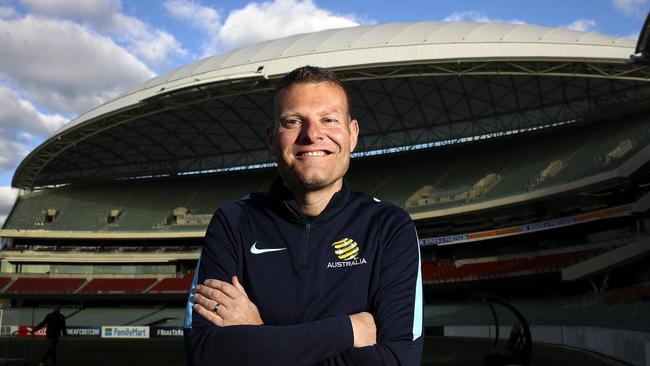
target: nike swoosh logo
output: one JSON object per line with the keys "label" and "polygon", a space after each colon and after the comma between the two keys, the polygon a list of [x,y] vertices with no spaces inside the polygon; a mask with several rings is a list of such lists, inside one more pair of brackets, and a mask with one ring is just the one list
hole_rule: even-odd
{"label": "nike swoosh logo", "polygon": [[254,242],[251,247],[249,251],[253,254],[260,254],[279,251],[285,250],[287,249],[286,247],[282,248],[276,248],[262,249],[258,249],[256,246],[257,242]]}

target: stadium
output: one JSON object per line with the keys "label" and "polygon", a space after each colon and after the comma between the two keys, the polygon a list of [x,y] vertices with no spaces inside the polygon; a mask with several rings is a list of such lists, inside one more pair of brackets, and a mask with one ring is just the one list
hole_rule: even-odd
{"label": "stadium", "polygon": [[350,92],[353,117],[360,121],[361,132],[347,177],[349,187],[403,207],[414,219],[420,239],[425,300],[425,365],[479,365],[488,353],[504,348],[513,329],[523,327],[531,365],[650,363],[650,214],[650,67],[629,57],[640,51],[632,39],[532,25],[421,22],[384,24],[322,31],[263,42],[214,56],[157,77],[74,119],[31,152],[16,170],[12,184],[21,191],[0,233],[0,306],[5,357],[28,359],[40,344],[22,336],[56,305],[60,305],[74,336],[62,343],[61,360],[66,364],[113,364],[151,347],[150,355],[139,362],[169,365],[182,363],[182,330],[184,305],[207,225],[215,209],[252,191],[266,191],[277,173],[266,145],[266,129],[271,119],[271,90],[281,77],[296,67],[313,64],[335,71]]}

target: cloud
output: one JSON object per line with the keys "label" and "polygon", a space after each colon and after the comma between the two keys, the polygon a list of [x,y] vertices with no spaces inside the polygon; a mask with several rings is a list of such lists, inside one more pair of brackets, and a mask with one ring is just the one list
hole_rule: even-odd
{"label": "cloud", "polygon": [[596,26],[597,24],[595,20],[591,19],[579,19],[574,21],[565,27],[571,30],[585,32],[593,32],[596,30]]}
{"label": "cloud", "polygon": [[219,11],[213,8],[188,0],[168,0],[162,4],[168,14],[178,19],[188,22],[193,28],[198,30],[206,36],[202,43],[202,51],[205,57],[214,54],[218,46],[218,37],[221,26],[221,17]]}
{"label": "cloud", "polygon": [[224,23],[219,33],[219,37],[226,47],[231,48],[264,40],[285,37],[293,34],[306,33],[327,29],[357,26],[359,22],[353,16],[335,14],[327,10],[319,8],[310,0],[276,0],[272,2],[258,3],[250,3],[242,9],[232,11]]}
{"label": "cloud", "polygon": [[650,0],[612,0],[611,2],[615,9],[621,12],[625,15],[630,17],[641,18],[645,17],[648,12],[648,8],[650,8]]}
{"label": "cloud", "polygon": [[30,146],[26,144],[17,142],[15,140],[4,135],[0,135],[0,170],[6,170],[15,168],[22,159],[28,154],[30,150]]}
{"label": "cloud", "polygon": [[192,27],[201,30],[206,36],[203,52],[207,56],[260,41],[284,37],[295,34],[313,32],[326,29],[350,27],[359,25],[362,21],[354,15],[338,14],[319,7],[311,0],[278,0],[258,3],[252,2],[239,9],[232,10],[223,22],[219,22],[221,18],[217,10],[189,0],[170,0],[165,3],[165,7],[171,15],[190,23]]}
{"label": "cloud", "polygon": [[0,186],[0,228],[4,224],[9,210],[14,203],[18,192],[17,190],[9,186]]}
{"label": "cloud", "polygon": [[0,5],[0,19],[8,19],[17,16],[17,12],[14,7]]}
{"label": "cloud", "polygon": [[136,18],[122,14],[115,14],[106,30],[110,34],[116,37],[118,42],[123,42],[128,50],[141,58],[147,63],[153,66],[157,67],[169,64],[171,55],[183,56],[187,54],[187,50],[183,48],[179,41],[171,34],[158,28],[154,28],[142,21]]}
{"label": "cloud", "polygon": [[159,67],[170,64],[172,56],[185,56],[187,52],[173,35],[161,29],[152,26],[135,17],[125,15],[122,11],[121,0],[85,0],[71,1],[49,0],[22,0],[24,5],[30,8],[37,15],[52,19],[70,20],[80,23],[86,27],[113,38],[115,42],[122,45],[133,54],[141,59],[150,66]]}
{"label": "cloud", "polygon": [[179,19],[189,21],[193,27],[204,32],[216,34],[221,26],[219,13],[216,9],[199,4],[193,1],[185,0],[168,0],[163,5],[163,6],[169,14]]}
{"label": "cloud", "polygon": [[[38,111],[34,105],[23,99],[15,92],[5,85],[0,84],[0,173],[13,171],[18,164],[34,147],[37,143],[67,122],[66,118],[58,114],[44,114]],[[0,206],[0,216],[2,211]]]}
{"label": "cloud", "polygon": [[64,116],[57,114],[53,114],[49,115],[39,112],[36,107],[29,102],[21,98],[12,90],[6,86],[0,85],[0,133],[8,138],[10,134],[23,141],[29,141],[35,135],[48,135],[64,125],[68,121]]}
{"label": "cloud", "polygon": [[107,25],[110,21],[113,15],[121,10],[121,4],[120,0],[79,0],[71,1],[49,0],[21,0],[21,3],[27,7],[34,13],[49,17],[73,19],[87,22],[97,25]]}
{"label": "cloud", "polygon": [[471,11],[456,11],[442,19],[443,22],[453,22],[466,21],[484,23],[493,22],[498,23],[521,24],[527,24],[523,21],[518,19],[510,19],[506,20],[495,18],[491,18],[486,15],[482,12],[470,10]]}
{"label": "cloud", "polygon": [[45,107],[54,112],[63,114],[84,112],[125,90],[154,76],[153,72],[132,54],[108,38],[71,21],[36,17],[31,14],[19,19],[0,20],[0,47],[3,55],[0,59],[0,76],[6,79],[28,99],[35,103],[39,108]]}

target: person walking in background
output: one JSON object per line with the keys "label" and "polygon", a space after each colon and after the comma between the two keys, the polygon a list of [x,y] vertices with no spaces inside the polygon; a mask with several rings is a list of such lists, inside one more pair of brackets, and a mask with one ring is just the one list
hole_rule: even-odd
{"label": "person walking in background", "polygon": [[51,313],[47,314],[43,320],[34,328],[30,331],[33,334],[45,326],[46,328],[47,350],[43,357],[42,362],[39,364],[43,366],[51,355],[52,359],[53,365],[58,366],[57,349],[57,345],[61,334],[67,336],[67,330],[64,316],[60,312],[60,307],[56,306]]}

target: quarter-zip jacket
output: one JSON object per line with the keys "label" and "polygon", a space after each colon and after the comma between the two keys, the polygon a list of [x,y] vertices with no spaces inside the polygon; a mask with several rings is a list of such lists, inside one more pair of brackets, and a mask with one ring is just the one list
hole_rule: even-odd
{"label": "quarter-zip jacket", "polygon": [[[269,192],[251,194],[238,201],[225,205],[216,212],[208,228],[188,303],[185,325],[186,357],[189,365],[355,365],[359,364],[420,365],[422,350],[422,299],[419,248],[414,226],[407,213],[395,206],[362,194],[348,191],[345,181],[341,191],[337,192],[321,214],[313,218],[302,215],[292,195],[278,178]],[[264,325],[217,327],[192,310],[193,287],[207,279],[217,279],[228,282],[236,274],[251,300],[259,309]],[[377,345],[353,349],[353,333],[349,315],[369,311],[374,317],[377,328]]]}

